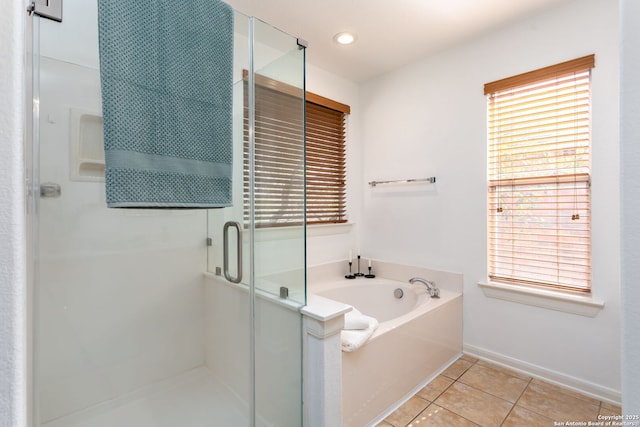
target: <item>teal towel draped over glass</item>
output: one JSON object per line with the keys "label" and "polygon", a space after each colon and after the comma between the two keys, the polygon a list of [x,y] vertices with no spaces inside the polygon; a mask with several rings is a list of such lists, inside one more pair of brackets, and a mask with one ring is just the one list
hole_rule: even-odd
{"label": "teal towel draped over glass", "polygon": [[212,208],[231,206],[232,151],[233,10],[220,0],[99,0],[98,5],[100,67],[106,163],[105,173],[107,205],[113,207]]}

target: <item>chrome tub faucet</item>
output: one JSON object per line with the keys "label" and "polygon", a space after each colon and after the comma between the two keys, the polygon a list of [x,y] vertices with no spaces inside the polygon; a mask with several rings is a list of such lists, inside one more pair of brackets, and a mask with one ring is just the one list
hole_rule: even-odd
{"label": "chrome tub faucet", "polygon": [[427,280],[423,278],[418,277],[414,277],[409,280],[409,284],[413,284],[417,282],[425,285],[428,291],[431,298],[439,298],[440,296],[440,292],[438,288],[436,286],[434,281]]}

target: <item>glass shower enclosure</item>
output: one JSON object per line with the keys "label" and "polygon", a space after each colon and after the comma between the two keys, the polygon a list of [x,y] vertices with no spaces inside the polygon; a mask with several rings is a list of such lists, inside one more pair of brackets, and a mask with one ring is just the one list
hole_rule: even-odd
{"label": "glass shower enclosure", "polygon": [[[256,121],[269,120],[285,124],[287,144],[297,140],[300,154],[298,167],[285,181],[304,189],[304,104],[305,49],[297,39],[258,20],[234,11],[233,159],[232,206],[218,209],[112,209],[106,208],[96,0],[65,0],[62,23],[34,17],[34,171],[31,179],[40,192],[35,195],[35,281],[33,293],[33,389],[34,427],[302,426],[302,356],[300,308],[305,304],[305,223],[282,227],[278,216],[297,209],[304,218],[304,204],[288,204],[280,194],[258,194],[264,179],[277,179],[272,166],[280,156],[260,147],[260,138],[280,138],[279,132],[265,136],[256,131]],[[261,102],[262,90],[288,92],[287,114],[280,115],[281,108]],[[266,215],[274,218],[273,226],[256,226],[255,217]]]}

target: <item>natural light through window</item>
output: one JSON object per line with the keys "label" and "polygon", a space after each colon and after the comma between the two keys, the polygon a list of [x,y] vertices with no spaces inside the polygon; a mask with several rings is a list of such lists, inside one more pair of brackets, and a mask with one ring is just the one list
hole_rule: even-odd
{"label": "natural light through window", "polygon": [[595,61],[592,55],[586,57],[520,75],[485,85],[485,93],[488,97],[488,269],[490,280],[509,283],[542,286],[589,293],[591,284],[591,209],[590,186],[590,73]]}

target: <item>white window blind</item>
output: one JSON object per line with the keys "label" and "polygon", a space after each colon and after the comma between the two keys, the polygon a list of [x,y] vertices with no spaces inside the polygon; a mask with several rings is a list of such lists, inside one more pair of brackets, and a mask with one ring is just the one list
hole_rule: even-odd
{"label": "white window blind", "polygon": [[[256,76],[255,105],[255,154],[254,183],[255,223],[257,227],[271,227],[303,224],[306,215],[306,224],[317,224],[346,222],[345,141],[345,131],[346,115],[351,111],[348,106],[308,92],[306,96],[306,129],[304,119],[301,90],[262,76]],[[245,106],[244,181],[246,190],[249,185],[249,148],[247,87],[245,87]],[[249,191],[245,191],[245,221],[249,220]],[[306,130],[306,150],[302,142]]]}
{"label": "white window blind", "polygon": [[585,57],[484,85],[488,98],[488,138],[489,142],[488,163],[488,220],[489,252],[488,267],[490,279],[502,282],[544,286],[589,293],[591,284],[591,256],[590,143],[590,71],[594,64],[594,55]]}

